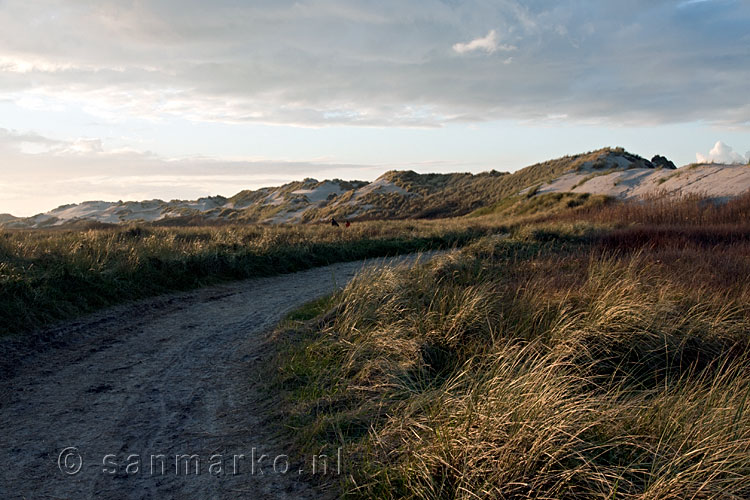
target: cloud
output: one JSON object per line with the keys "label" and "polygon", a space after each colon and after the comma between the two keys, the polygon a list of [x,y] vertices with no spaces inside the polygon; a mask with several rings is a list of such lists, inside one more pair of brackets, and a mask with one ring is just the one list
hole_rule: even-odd
{"label": "cloud", "polygon": [[[253,2],[217,0],[208,11],[202,3],[167,0],[156,2],[61,2],[57,0],[4,0],[0,12],[0,100],[10,100],[31,109],[81,109],[114,122],[128,117],[201,121],[286,124],[315,127],[333,125],[432,127],[458,121],[467,122],[502,119],[543,120],[548,114],[567,115],[570,121],[636,124],[678,123],[698,120],[724,125],[750,127],[750,52],[746,48],[750,2],[711,2],[711,8],[675,8],[676,0],[634,0],[630,2],[431,0],[406,4],[397,0],[260,0]],[[504,71],[501,58],[467,56],[496,54],[513,51],[512,71]],[[470,41],[465,33],[488,34]]]}
{"label": "cloud", "polygon": [[713,0],[685,0],[678,4],[678,8],[682,8],[687,7],[693,5],[700,4],[712,1]]}
{"label": "cloud", "polygon": [[716,163],[727,164],[746,163],[750,158],[750,153],[749,151],[746,158],[736,152],[729,146],[721,141],[717,141],[714,146],[707,155],[696,153],[696,158],[699,163]]}
{"label": "cloud", "polygon": [[490,30],[488,34],[484,37],[474,39],[469,42],[465,43],[458,42],[453,45],[453,50],[459,54],[463,54],[476,51],[483,51],[489,54],[496,52],[497,50],[508,51],[516,50],[517,48],[511,45],[499,45],[496,30]]}
{"label": "cloud", "polygon": [[50,210],[63,204],[94,200],[194,199],[203,196],[219,194],[229,196],[242,190],[278,185],[305,177],[358,179],[365,178],[372,179],[390,166],[331,163],[311,161],[245,160],[225,160],[208,157],[180,157],[172,158],[134,150],[110,150],[98,140],[84,138],[67,141],[51,139],[37,134],[19,132],[0,128],[0,154],[3,164],[3,174],[0,178],[0,213],[7,212],[17,216],[28,216]]}

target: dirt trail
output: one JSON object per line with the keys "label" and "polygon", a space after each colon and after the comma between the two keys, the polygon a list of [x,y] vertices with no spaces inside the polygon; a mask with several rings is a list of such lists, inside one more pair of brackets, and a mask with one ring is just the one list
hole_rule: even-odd
{"label": "dirt trail", "polygon": [[[244,281],[161,297],[113,308],[39,334],[30,354],[7,370],[9,361],[18,356],[18,346],[0,345],[6,371],[0,395],[0,498],[95,498],[99,499],[148,498],[320,498],[320,493],[300,478],[299,469],[309,471],[310,463],[298,462],[273,434],[280,427],[267,421],[269,399],[260,389],[265,377],[257,368],[265,351],[262,344],[268,330],[290,310],[347,283],[363,266],[384,263],[380,261],[343,263],[287,275]],[[60,457],[62,449],[76,447],[66,456]],[[415,255],[397,259],[412,263]],[[337,466],[335,457],[331,457],[331,471]]]}

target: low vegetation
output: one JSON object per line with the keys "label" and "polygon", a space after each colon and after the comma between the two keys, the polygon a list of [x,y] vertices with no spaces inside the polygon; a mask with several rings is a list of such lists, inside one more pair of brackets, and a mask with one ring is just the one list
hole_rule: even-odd
{"label": "low vegetation", "polygon": [[[580,213],[585,209],[591,211],[615,200],[603,195],[592,195],[588,193],[558,192],[519,196],[505,198],[500,202],[481,208],[468,215],[471,217],[492,216],[497,223],[520,223],[519,217],[526,217],[536,215],[550,218],[558,214],[565,214],[570,217]],[[573,213],[571,209],[578,209]]]}
{"label": "low vegetation", "polygon": [[594,172],[584,177],[580,180],[574,185],[573,185],[571,189],[575,189],[585,184],[589,181],[597,177],[609,175],[618,171],[617,169],[611,168],[606,170]]}
{"label": "low vegetation", "polygon": [[636,166],[645,166],[649,163],[639,156],[631,154],[620,148],[605,148],[577,155],[563,157],[535,164],[511,173],[492,171],[474,175],[467,173],[437,174],[421,174],[411,171],[392,171],[382,175],[381,179],[392,183],[405,191],[405,193],[373,193],[359,201],[370,208],[360,211],[357,206],[343,205],[331,206],[311,211],[307,216],[309,220],[325,217],[348,215],[355,212],[362,218],[378,218],[399,219],[408,218],[429,219],[461,216],[506,202],[525,190],[527,197],[532,198],[542,185],[566,173],[586,168],[604,168],[617,159],[624,159]]}
{"label": "low vegetation", "polygon": [[357,223],[348,228],[323,225],[291,226],[227,225],[215,227],[164,227],[137,225],[126,227],[79,230],[7,230],[0,232],[0,335],[27,331],[119,302],[141,298],[173,290],[182,290],[222,281],[290,272],[335,262],[464,245],[488,231],[488,226],[480,222],[470,224],[448,221],[431,223],[397,221]]}
{"label": "low vegetation", "polygon": [[[287,272],[338,261],[441,248],[463,248],[413,268],[388,268],[362,274],[341,291],[313,302],[291,314],[275,334],[276,356],[268,361],[275,394],[281,394],[283,419],[301,452],[344,456],[343,475],[321,479],[350,497],[434,499],[519,498],[750,498],[750,282],[750,193],[720,204],[697,196],[656,196],[642,202],[619,202],[606,197],[575,193],[517,194],[472,209],[471,190],[466,185],[461,208],[472,216],[454,219],[355,223],[349,228],[324,225],[265,226],[232,224],[213,227],[161,227],[157,224],[70,230],[0,231],[0,334],[19,333],[122,301],[229,280]],[[491,175],[515,183],[509,175]]]}
{"label": "low vegetation", "polygon": [[746,498],[750,496],[750,359],[748,355],[750,316],[750,228],[746,224],[750,197],[719,206],[688,198],[653,200],[645,204],[616,203],[548,215],[531,223],[508,225],[508,236],[490,235],[459,251],[411,269],[384,269],[361,276],[339,293],[310,305],[277,332],[277,387],[284,394],[286,419],[301,450],[332,454],[339,446],[345,453],[345,473],[336,484],[347,496],[366,498]]}
{"label": "low vegetation", "polygon": [[614,225],[620,227],[635,225],[673,225],[682,227],[711,225],[740,226],[750,223],[750,192],[724,202],[708,199],[698,195],[670,195],[666,193],[657,193],[642,202],[614,203],[604,203],[593,205],[583,205],[573,211],[544,214],[536,220],[550,222],[577,221],[586,221]]}
{"label": "low vegetation", "polygon": [[114,221],[127,222],[147,221],[158,226],[193,226],[266,223],[314,223],[333,218],[359,221],[372,220],[429,219],[459,217],[518,196],[522,193],[531,199],[541,187],[565,174],[578,172],[587,179],[613,171],[634,168],[655,168],[669,162],[664,157],[655,157],[656,164],[619,148],[604,148],[594,151],[555,159],[532,165],[510,173],[493,170],[476,174],[467,173],[423,174],[412,171],[388,171],[372,183],[337,179],[320,181],[310,178],[278,186],[242,191],[228,198],[216,195],[192,200],[161,200],[113,202],[91,201],[59,207],[47,213],[21,219],[7,214],[0,214],[0,228],[61,228],[72,229],[96,222],[103,226]]}

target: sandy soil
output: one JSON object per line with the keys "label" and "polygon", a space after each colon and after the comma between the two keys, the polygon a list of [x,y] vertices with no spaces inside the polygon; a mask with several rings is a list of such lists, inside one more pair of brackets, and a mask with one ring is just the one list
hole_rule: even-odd
{"label": "sandy soil", "polygon": [[750,167],[743,165],[704,164],[693,166],[686,166],[675,170],[636,168],[607,173],[606,169],[599,170],[585,169],[580,172],[572,172],[565,174],[538,189],[539,194],[554,192],[571,192],[602,194],[623,199],[632,199],[661,193],[680,194],[693,194],[725,199],[743,194],[750,188]]}
{"label": "sandy soil", "polygon": [[[304,479],[311,471],[311,457],[294,457],[277,435],[284,422],[269,422],[270,407],[275,403],[263,385],[272,375],[259,370],[269,348],[263,343],[270,328],[289,310],[345,284],[364,265],[382,264],[383,260],[339,264],[288,275],[239,282],[161,297],[115,308],[21,339],[0,342],[0,375],[3,381],[0,391],[0,498],[95,498],[99,499],[148,498],[319,498],[324,495]],[[329,473],[338,473],[335,456],[330,458]],[[415,256],[398,259],[413,262]],[[62,450],[75,447],[62,457]]]}

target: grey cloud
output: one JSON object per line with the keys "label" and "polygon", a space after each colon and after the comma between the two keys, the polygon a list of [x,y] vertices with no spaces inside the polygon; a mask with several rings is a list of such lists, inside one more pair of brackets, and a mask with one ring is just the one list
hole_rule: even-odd
{"label": "grey cloud", "polygon": [[[656,123],[701,120],[723,124],[750,125],[750,48],[746,28],[750,19],[750,6],[744,2],[707,2],[681,6],[675,0],[616,2],[473,0],[453,3],[428,0],[419,3],[322,0],[295,2],[212,3],[167,1],[144,3],[10,1],[0,11],[0,60],[20,60],[36,66],[23,72],[0,71],[0,93],[35,92],[79,98],[121,112],[154,117],[172,114],[196,120],[256,122],[308,125],[439,126],[450,121],[471,121],[503,118],[542,119],[550,115],[567,115],[570,120],[600,120],[617,123]],[[481,57],[463,57],[452,49],[457,42],[469,42],[494,31],[501,36],[497,43],[514,47],[512,62],[499,50]]]}
{"label": "grey cloud", "polygon": [[62,142],[48,138],[36,133],[26,132],[22,132],[0,128],[0,150],[9,151],[20,151],[20,145],[27,143],[39,144],[52,147],[58,146]]}

